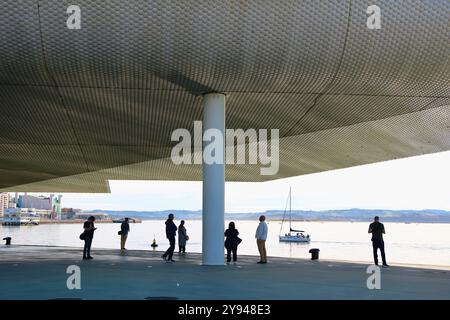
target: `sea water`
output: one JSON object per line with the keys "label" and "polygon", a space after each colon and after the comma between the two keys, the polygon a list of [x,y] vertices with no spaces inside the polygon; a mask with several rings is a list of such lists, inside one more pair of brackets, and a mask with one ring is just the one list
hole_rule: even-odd
{"label": "sea water", "polygon": [[[269,232],[267,242],[268,256],[302,258],[309,259],[311,255],[307,252],[312,248],[320,248],[320,259],[341,260],[360,262],[372,262],[372,251],[370,237],[368,230],[369,223],[355,222],[293,222],[293,228],[303,230],[310,235],[312,240],[310,244],[279,242],[278,237],[280,233],[281,221],[268,221]],[[385,238],[386,252],[388,263],[433,265],[450,266],[450,224],[404,223],[393,223],[385,222],[386,233]],[[0,226],[0,237],[12,236],[12,244],[37,245],[46,245],[82,247],[83,243],[79,238],[79,234],[83,231],[82,224],[43,224],[36,226]],[[154,237],[158,245],[158,250],[165,250],[168,246],[168,241],[165,237],[164,220],[146,220],[141,223],[130,224],[131,228],[126,245],[127,249],[152,250],[151,245]],[[120,236],[116,233],[120,228],[120,224],[114,223],[97,223],[93,246],[93,252],[97,248],[109,248],[118,249],[120,245]],[[238,254],[253,255],[259,255],[254,237],[258,221],[251,221],[235,220],[236,226],[243,240],[238,249]],[[201,252],[202,243],[202,226],[200,220],[186,220],[186,227],[189,239],[186,246],[187,252]],[[281,233],[287,232],[286,222]],[[177,225],[180,221],[174,220]]]}

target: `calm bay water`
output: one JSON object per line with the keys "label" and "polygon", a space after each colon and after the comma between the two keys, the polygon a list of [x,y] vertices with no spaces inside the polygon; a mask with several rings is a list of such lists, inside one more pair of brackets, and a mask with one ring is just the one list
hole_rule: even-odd
{"label": "calm bay water", "polygon": [[[300,228],[310,234],[312,239],[311,244],[280,243],[278,239],[281,221],[269,221],[269,234],[267,242],[267,248],[269,256],[304,258],[310,258],[309,249],[314,248],[320,248],[320,259],[345,260],[363,262],[371,262],[372,258],[370,236],[367,232],[369,223],[333,222],[296,222],[293,227]],[[450,224],[423,224],[385,223],[387,233],[385,237],[388,263],[397,263],[450,266]],[[83,243],[78,237],[82,230],[82,224],[61,224],[51,225],[43,224],[38,226],[0,226],[0,238],[7,236],[13,237],[13,244],[38,245],[49,245],[81,247]],[[127,243],[127,249],[152,250],[150,245],[154,237],[159,245],[158,250],[165,250],[168,245],[164,230],[164,221],[158,220],[148,220],[138,224],[130,224],[131,228]],[[93,249],[98,248],[119,248],[119,239],[117,232],[120,228],[120,224],[108,223],[98,223],[93,244]],[[236,221],[236,226],[243,241],[239,247],[238,254],[258,255],[254,237],[257,221]],[[190,237],[187,246],[187,251],[194,252],[201,252],[201,221],[197,220],[186,221],[187,232]]]}

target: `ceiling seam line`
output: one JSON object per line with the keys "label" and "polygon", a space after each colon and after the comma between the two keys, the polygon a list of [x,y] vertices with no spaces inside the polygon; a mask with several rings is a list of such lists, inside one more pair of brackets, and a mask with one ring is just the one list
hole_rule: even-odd
{"label": "ceiling seam line", "polygon": [[[356,96],[379,97],[387,97],[410,98],[429,98],[433,99],[444,98],[450,98],[450,95],[411,95],[389,94],[369,94],[355,93],[311,92],[279,91],[244,91],[222,90],[223,92],[230,93],[255,94],[282,94],[303,95],[348,96]],[[160,89],[128,87],[105,87],[83,86],[54,85],[36,84],[16,84],[0,83],[0,88],[1,86],[24,87],[33,87],[56,88],[85,89],[96,89],[119,90],[151,91],[163,91],[184,92],[191,93],[186,90],[170,89]]]}
{"label": "ceiling seam line", "polygon": [[341,68],[342,62],[343,62],[346,50],[348,37],[350,26],[351,18],[352,0],[349,0],[348,16],[347,21],[346,30],[344,39],[344,43],[342,51],[337,68],[330,82],[325,86],[324,90],[315,97],[312,104],[306,111],[296,122],[282,137],[288,136],[293,129],[297,127],[300,123],[309,113],[317,105],[317,101],[323,96],[324,96],[329,89],[333,84]]}
{"label": "ceiling seam line", "polygon": [[[426,104],[421,108],[417,111],[420,111],[418,112],[430,109],[435,109],[433,108],[428,108],[429,105],[431,105],[439,100],[441,98],[434,98],[434,99]],[[434,108],[436,108],[440,107],[438,106],[436,107]]]}
{"label": "ceiling seam line", "polygon": [[61,93],[55,78],[51,72],[48,63],[48,58],[47,53],[45,47],[43,34],[42,29],[41,17],[40,8],[40,0],[36,0],[37,6],[38,21],[39,29],[41,44],[41,50],[43,55],[44,69],[47,75],[53,83],[56,90],[58,96],[60,100],[64,111],[68,119],[74,136],[80,151],[86,167],[86,170],[89,172],[90,171],[88,163],[82,147],[81,147],[79,138],[74,127],[72,119],[66,107],[62,93]]}

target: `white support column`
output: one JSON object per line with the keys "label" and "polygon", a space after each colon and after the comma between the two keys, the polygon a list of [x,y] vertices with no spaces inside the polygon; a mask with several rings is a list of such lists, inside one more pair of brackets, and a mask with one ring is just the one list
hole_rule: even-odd
{"label": "white support column", "polygon": [[[221,163],[206,164],[203,158],[203,206],[202,227],[203,231],[202,236],[202,259],[203,265],[224,265],[224,230],[225,180],[225,95],[218,93],[213,93],[204,95],[203,124],[203,133],[209,129],[215,129],[221,132],[223,139],[219,146],[223,151],[221,157]],[[217,147],[217,141],[207,142],[203,141],[203,150],[211,143],[216,143]]]}

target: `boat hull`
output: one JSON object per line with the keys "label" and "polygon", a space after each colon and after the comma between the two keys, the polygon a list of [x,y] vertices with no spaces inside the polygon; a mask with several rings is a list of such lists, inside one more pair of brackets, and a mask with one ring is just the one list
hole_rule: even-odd
{"label": "boat hull", "polygon": [[4,221],[3,220],[2,225],[7,226],[13,226],[30,225],[39,225],[39,221],[24,221],[20,220],[22,221]]}
{"label": "boat hull", "polygon": [[294,236],[280,236],[279,239],[280,242],[287,242],[304,243],[310,243],[311,239],[310,238],[306,238]]}

